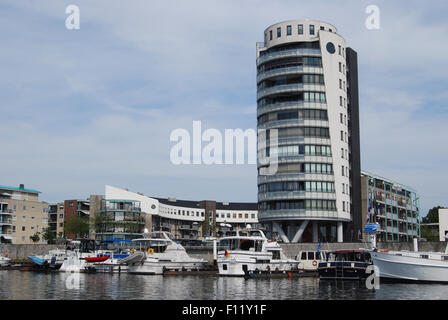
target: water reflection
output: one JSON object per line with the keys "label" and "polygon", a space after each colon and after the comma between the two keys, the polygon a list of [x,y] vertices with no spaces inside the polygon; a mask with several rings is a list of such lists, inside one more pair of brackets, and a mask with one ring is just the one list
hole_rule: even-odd
{"label": "water reflection", "polygon": [[0,299],[58,299],[62,300],[81,299],[93,299],[122,300],[137,299],[158,300],[162,299],[181,300],[185,299],[196,300],[229,300],[236,299],[261,300],[265,299],[280,300],[329,299],[354,299],[359,300],[374,299],[448,299],[448,285],[408,284],[381,284],[378,290],[367,289],[365,282],[349,281],[321,281],[317,278],[269,279],[257,279],[229,278],[213,276],[152,276],[119,274],[80,274],[58,273],[41,273],[14,271],[0,271]]}

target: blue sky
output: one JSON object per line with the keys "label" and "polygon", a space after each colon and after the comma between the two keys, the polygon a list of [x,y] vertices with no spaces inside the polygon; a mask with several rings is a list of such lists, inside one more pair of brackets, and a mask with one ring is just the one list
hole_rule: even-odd
{"label": "blue sky", "polygon": [[[192,130],[192,120],[201,120],[203,129],[256,128],[256,87],[255,42],[263,40],[263,30],[273,23],[294,19],[318,19],[334,24],[349,46],[358,51],[360,100],[361,149],[362,169],[409,185],[418,191],[423,214],[436,205],[448,206],[446,187],[448,150],[447,68],[448,26],[445,14],[448,8],[446,1],[431,1],[431,5],[420,1],[264,1],[260,0],[200,1],[69,1],[53,0],[29,1],[5,0],[0,3],[0,30],[2,42],[0,53],[0,145],[2,152],[0,171],[1,184],[15,186],[20,183],[42,191],[41,199],[52,202],[104,193],[104,184],[128,188],[148,195],[186,199],[214,199],[220,201],[257,201],[256,165],[172,165],[169,158],[171,131],[177,128]],[[68,31],[65,27],[65,8],[71,4],[79,5],[81,29]],[[365,9],[370,3],[380,7],[380,30],[368,30],[364,24],[367,17]]]}

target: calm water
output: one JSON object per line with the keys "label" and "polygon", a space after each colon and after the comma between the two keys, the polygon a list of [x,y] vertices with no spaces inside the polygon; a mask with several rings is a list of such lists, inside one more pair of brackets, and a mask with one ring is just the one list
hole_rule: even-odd
{"label": "calm water", "polygon": [[385,299],[389,300],[402,299],[422,300],[429,299],[448,299],[448,285],[430,284],[380,284],[379,290],[370,290],[366,288],[364,283],[321,281],[317,278],[269,279],[260,279],[226,278],[214,276],[153,276],[120,274],[77,274],[79,281],[76,281],[72,274],[62,273],[42,273],[15,271],[0,271],[0,299],[57,299],[61,300],[83,299],[110,300],[147,299],[152,300],[167,299],[178,300],[185,299],[196,300],[267,299],[279,300],[324,299]]}

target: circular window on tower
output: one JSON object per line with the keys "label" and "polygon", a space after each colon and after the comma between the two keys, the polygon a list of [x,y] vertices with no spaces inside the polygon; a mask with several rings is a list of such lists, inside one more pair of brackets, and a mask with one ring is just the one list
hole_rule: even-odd
{"label": "circular window on tower", "polygon": [[156,209],[156,207],[153,203],[151,206],[151,209]]}
{"label": "circular window on tower", "polygon": [[328,42],[326,46],[327,51],[331,54],[334,54],[335,52],[335,47],[333,43],[329,42]]}

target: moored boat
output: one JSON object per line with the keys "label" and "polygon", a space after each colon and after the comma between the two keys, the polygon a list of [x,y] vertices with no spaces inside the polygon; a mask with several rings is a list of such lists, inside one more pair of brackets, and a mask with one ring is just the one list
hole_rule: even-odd
{"label": "moored boat", "polygon": [[401,251],[379,250],[375,248],[371,253],[373,262],[378,269],[380,278],[394,281],[415,282],[442,283],[448,283],[448,244],[444,253],[440,252],[422,252],[418,251],[417,238],[414,241],[414,251]]}
{"label": "moored boat", "polygon": [[326,261],[320,262],[318,265],[319,278],[323,280],[361,280],[366,278],[370,275],[367,272],[368,265],[372,265],[370,251],[363,249],[354,250],[350,249],[351,250],[337,250],[328,252],[326,256]]}
{"label": "moored boat", "polygon": [[207,260],[194,258],[189,256],[183,246],[177,243],[172,240],[169,233],[161,231],[156,232],[151,232],[148,237],[139,239],[132,240],[134,254],[119,261],[127,263],[128,268],[128,272],[134,274],[160,275],[167,271],[203,270],[207,263]]}
{"label": "moored boat", "polygon": [[279,244],[275,241],[269,241],[261,230],[253,229],[238,230],[231,236],[227,236],[220,239],[218,257],[217,263],[220,276],[246,276],[250,274],[255,274],[262,273],[266,275],[273,273],[285,273],[293,271],[298,271],[298,261],[287,258]]}
{"label": "moored boat", "polygon": [[7,257],[0,255],[0,266],[3,267],[7,266],[9,265],[11,260]]}

